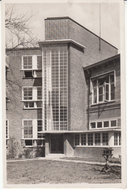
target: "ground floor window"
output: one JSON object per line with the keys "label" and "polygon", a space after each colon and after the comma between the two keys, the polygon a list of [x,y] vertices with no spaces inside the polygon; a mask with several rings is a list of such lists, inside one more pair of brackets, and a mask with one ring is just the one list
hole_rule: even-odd
{"label": "ground floor window", "polygon": [[44,140],[40,140],[39,138],[39,140],[35,139],[37,140],[34,139],[30,140],[32,139],[28,139],[24,141],[25,143],[25,147],[40,147],[44,146]]}
{"label": "ground floor window", "polygon": [[114,145],[116,146],[121,145],[121,133],[119,132],[115,132],[114,135]]}
{"label": "ground floor window", "polygon": [[9,120],[6,120],[6,139],[9,139]]}
{"label": "ground floor window", "polygon": [[121,144],[121,133],[119,132],[115,132],[113,133],[112,131],[111,136],[109,131],[109,133],[107,132],[96,132],[92,133],[87,133],[75,134],[74,137],[74,145],[77,146],[107,146],[111,144],[109,144],[110,136],[114,139],[114,143],[110,146],[120,146]]}

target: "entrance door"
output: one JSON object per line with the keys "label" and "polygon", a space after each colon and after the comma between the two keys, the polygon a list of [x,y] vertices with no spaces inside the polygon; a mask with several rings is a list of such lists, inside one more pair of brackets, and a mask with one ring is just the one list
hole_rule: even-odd
{"label": "entrance door", "polygon": [[64,147],[63,149],[64,145],[63,138],[63,134],[53,134],[55,135],[51,135],[51,140],[50,149],[51,153],[64,153]]}

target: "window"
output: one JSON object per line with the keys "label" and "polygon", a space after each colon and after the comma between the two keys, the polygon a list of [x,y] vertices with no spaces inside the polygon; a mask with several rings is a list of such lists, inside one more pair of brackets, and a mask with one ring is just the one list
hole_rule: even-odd
{"label": "window", "polygon": [[32,120],[24,120],[24,138],[32,138],[33,136],[33,131]]}
{"label": "window", "polygon": [[34,102],[24,102],[24,108],[34,108]]}
{"label": "window", "polygon": [[33,145],[33,141],[31,140],[25,140],[25,146],[32,146]]}
{"label": "window", "polygon": [[[28,100],[32,100],[34,102],[35,101],[39,101],[37,100],[41,101],[42,99],[42,87],[39,87],[36,86],[32,87],[23,87],[23,96],[22,100],[25,100],[23,101]],[[33,105],[32,102],[31,104],[30,107],[33,107],[31,105]],[[27,105],[26,106],[27,108]]]}
{"label": "window", "polygon": [[42,99],[42,89],[43,88],[39,87],[37,89],[37,97],[38,101],[40,99]]}
{"label": "window", "polygon": [[27,70],[32,69],[32,56],[23,56],[23,69],[29,69]]}
{"label": "window", "polygon": [[75,137],[75,145],[79,145],[80,140],[79,135],[80,134],[76,134]]}
{"label": "window", "polygon": [[92,134],[88,134],[88,145],[93,145],[93,134],[91,133]]}
{"label": "window", "polygon": [[102,144],[104,145],[108,145],[108,133],[103,133],[102,136]]}
{"label": "window", "polygon": [[6,139],[9,139],[9,120],[6,120]]}
{"label": "window", "polygon": [[42,69],[42,56],[37,56],[37,67],[38,69]]}
{"label": "window", "polygon": [[92,129],[95,128],[96,128],[96,122],[91,122],[91,124],[90,124]]}
{"label": "window", "polygon": [[97,128],[102,128],[102,122],[97,122]]}
{"label": "window", "polygon": [[24,77],[27,78],[32,78],[33,76],[33,72],[31,71],[24,71]]}
{"label": "window", "polygon": [[115,132],[114,135],[114,145],[116,146],[121,145],[121,133],[119,132]]}
{"label": "window", "polygon": [[86,145],[86,134],[81,134],[81,145]]}
{"label": "window", "polygon": [[104,127],[109,127],[109,121],[104,121]]}
{"label": "window", "polygon": [[32,100],[33,96],[32,92],[32,88],[26,87],[23,89],[23,96],[24,100]]}
{"label": "window", "polygon": [[97,78],[91,79],[92,85],[92,104],[102,103],[105,102],[110,101],[115,99],[115,79],[114,72],[110,73],[99,77]]}
{"label": "window", "polygon": [[111,120],[111,127],[116,127],[117,123],[116,125],[116,120]]}
{"label": "window", "polygon": [[101,138],[100,133],[95,133],[95,145],[100,145],[101,141]]}

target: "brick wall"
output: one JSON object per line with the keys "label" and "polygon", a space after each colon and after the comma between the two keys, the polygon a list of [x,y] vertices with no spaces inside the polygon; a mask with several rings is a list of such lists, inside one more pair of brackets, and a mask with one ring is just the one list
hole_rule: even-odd
{"label": "brick wall", "polygon": [[33,54],[37,55],[41,55],[41,52],[42,51],[34,49],[36,50],[21,50],[9,51],[8,50],[7,55],[9,55],[8,62],[9,66],[9,70],[7,76],[7,91],[8,97],[10,101],[7,103],[7,107],[8,109],[6,110],[7,114],[7,118],[9,121],[9,135],[10,137],[14,137],[20,142],[22,135],[21,131],[22,123],[22,119],[37,119],[41,114],[38,113],[41,111],[37,110],[25,110],[23,109],[24,105],[22,101],[22,86],[39,86],[37,85],[41,84],[41,79],[23,79],[23,71],[21,71],[21,61],[22,55],[33,55]]}

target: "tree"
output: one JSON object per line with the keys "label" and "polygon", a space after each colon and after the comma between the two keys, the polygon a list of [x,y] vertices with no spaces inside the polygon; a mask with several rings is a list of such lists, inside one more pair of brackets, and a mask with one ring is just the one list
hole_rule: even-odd
{"label": "tree", "polygon": [[14,6],[8,6],[6,7],[5,16],[5,20],[6,38],[6,48],[10,48],[15,49],[19,47],[21,48],[24,47],[33,47],[38,46],[38,42],[39,40],[35,37],[34,36],[29,26],[30,21],[32,17],[32,16],[27,17],[25,13],[20,14],[16,13]]}

